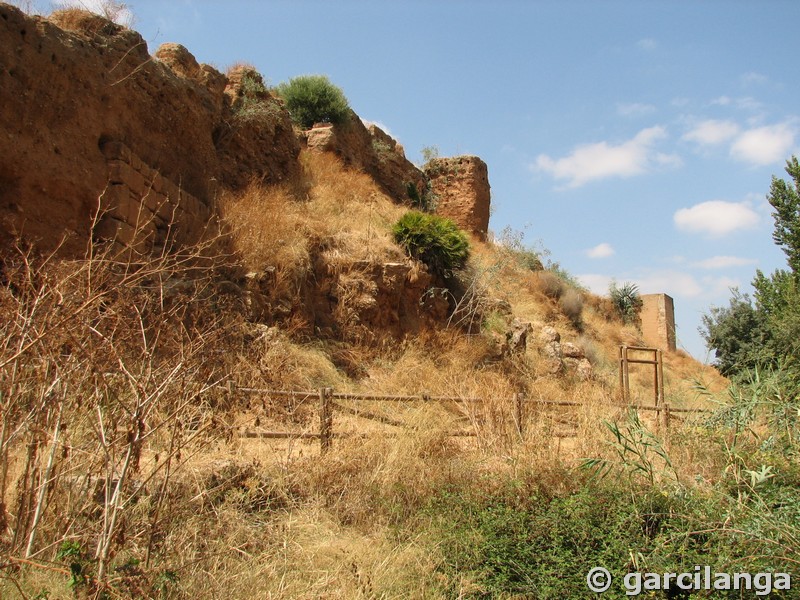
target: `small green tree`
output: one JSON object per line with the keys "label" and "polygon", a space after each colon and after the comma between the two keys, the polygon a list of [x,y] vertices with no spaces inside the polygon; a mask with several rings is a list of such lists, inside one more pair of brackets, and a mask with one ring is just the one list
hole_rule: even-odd
{"label": "small green tree", "polygon": [[440,157],[440,152],[438,146],[432,145],[434,146],[425,146],[421,149],[420,153],[422,157],[423,163],[423,167],[428,164],[432,161]]}
{"label": "small green tree", "polygon": [[347,100],[342,90],[336,86],[324,75],[306,75],[296,77],[277,86],[276,91],[279,96],[285,100],[287,108],[294,122],[306,129],[311,128],[315,123],[322,122],[337,124],[343,123],[348,119],[350,108]]}
{"label": "small green tree", "polygon": [[753,304],[749,296],[733,289],[733,294],[728,307],[712,307],[708,313],[702,316],[702,325],[700,332],[706,343],[707,347],[715,352],[716,359],[714,364],[721,373],[727,377],[732,377],[769,361],[770,355],[769,349],[770,335],[765,322],[764,315]]}
{"label": "small green tree", "polygon": [[781,362],[784,367],[790,367],[796,371],[800,368],[800,283],[797,274],[784,270],[777,270],[768,277],[758,270],[752,284],[755,290],[756,308],[763,323],[769,343],[768,349],[773,359],[771,363]]}
{"label": "small green tree", "polygon": [[775,221],[774,225],[773,240],[785,252],[790,268],[796,277],[800,271],[800,165],[796,156],[792,156],[787,162],[786,171],[792,178],[793,184],[777,178],[773,176],[770,191],[767,198],[774,209],[772,215]]}
{"label": "small green tree", "polygon": [[717,360],[716,365],[723,374],[732,377],[746,376],[749,370],[759,366],[776,367],[795,375],[800,375],[800,162],[793,156],[787,161],[786,172],[792,177],[790,182],[773,177],[767,199],[773,208],[774,228],[772,239],[786,253],[789,270],[777,270],[768,276],[758,270],[752,282],[755,293],[755,303],[735,290],[729,308],[712,308],[709,314],[703,316],[701,332],[709,348],[715,351]]}
{"label": "small green tree", "polygon": [[438,216],[415,211],[408,211],[394,226],[392,231],[395,241],[402,246],[410,256],[422,262],[435,274],[449,278],[454,270],[464,267],[469,256],[469,242],[466,235],[451,220]]}

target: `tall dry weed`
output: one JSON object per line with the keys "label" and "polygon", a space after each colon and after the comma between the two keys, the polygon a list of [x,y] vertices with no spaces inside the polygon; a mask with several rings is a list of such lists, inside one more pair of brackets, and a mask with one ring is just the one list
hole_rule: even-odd
{"label": "tall dry weed", "polygon": [[[85,258],[67,259],[18,250],[4,254],[0,330],[0,541],[7,556],[23,559],[32,565],[53,560],[66,545],[87,558],[79,577],[90,587],[104,588],[108,582],[111,564],[123,546],[134,546],[144,565],[165,550],[157,540],[169,512],[166,502],[171,477],[181,466],[187,453],[199,450],[217,425],[211,410],[222,400],[217,388],[227,365],[217,352],[222,328],[221,298],[214,300],[213,283],[217,269],[226,267],[224,258],[209,254],[219,240],[209,240],[194,246],[145,257],[111,243],[100,247],[90,242]],[[142,497],[147,496],[151,511],[135,518]]]}

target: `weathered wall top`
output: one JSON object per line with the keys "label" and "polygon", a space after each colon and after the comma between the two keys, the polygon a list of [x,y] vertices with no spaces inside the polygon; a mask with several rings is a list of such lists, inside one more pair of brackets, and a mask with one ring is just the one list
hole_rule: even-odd
{"label": "weathered wall top", "polygon": [[392,199],[397,202],[409,202],[408,185],[416,186],[418,196],[424,194],[426,187],[424,174],[405,157],[403,147],[387,134],[374,124],[367,127],[355,113],[351,111],[348,121],[340,125],[320,124],[309,130],[303,134],[309,149],[320,151],[332,151],[339,155],[346,165],[360,169],[372,176]]}

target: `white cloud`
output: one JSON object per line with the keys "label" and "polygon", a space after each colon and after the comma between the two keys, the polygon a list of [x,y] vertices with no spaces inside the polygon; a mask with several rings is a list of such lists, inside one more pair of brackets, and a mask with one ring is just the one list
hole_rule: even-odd
{"label": "white cloud", "polygon": [[707,295],[711,295],[715,296],[722,295],[726,295],[730,292],[731,288],[737,288],[741,287],[741,281],[738,279],[725,276],[715,277],[708,276],[702,279]]}
{"label": "white cloud", "polygon": [[132,27],[134,20],[134,16],[131,10],[121,3],[109,2],[106,0],[57,0],[52,3],[59,8],[75,8],[84,10],[101,15],[117,23],[126,27]]}
{"label": "white cloud", "polygon": [[557,180],[567,180],[567,187],[579,187],[591,181],[612,177],[629,177],[642,174],[649,170],[654,162],[661,164],[671,161],[675,163],[675,157],[654,152],[653,147],[657,142],[667,136],[665,128],[658,126],[641,130],[634,138],[617,145],[602,142],[578,146],[570,155],[558,159],[542,154],[538,156],[532,168],[537,171],[549,173]]}
{"label": "white cloud", "polygon": [[615,254],[615,251],[612,246],[608,243],[600,243],[600,244],[590,249],[586,250],[586,255],[590,258],[596,259],[609,257]]}
{"label": "white cloud", "polygon": [[617,103],[617,113],[622,116],[629,117],[637,117],[650,114],[656,111],[656,107],[650,104],[636,103]]}
{"label": "white cloud", "polygon": [[651,51],[658,47],[657,41],[651,38],[645,38],[638,41],[637,45],[641,50]]}
{"label": "white cloud", "polygon": [[753,228],[760,220],[757,212],[753,210],[748,202],[737,203],[718,200],[713,200],[700,203],[688,208],[682,208],[674,213],[674,222],[679,229],[692,233],[705,233],[717,238],[741,229]]}
{"label": "white cloud", "polygon": [[575,276],[579,282],[593,293],[602,296],[608,295],[609,287],[613,278],[611,276],[599,274],[583,274]]}
{"label": "white cloud", "polygon": [[795,142],[795,128],[788,123],[759,127],[745,131],[736,139],[731,148],[730,153],[735,159],[758,166],[768,165],[785,159]]}
{"label": "white cloud", "polygon": [[683,161],[679,155],[675,154],[656,153],[653,158],[656,163],[660,166],[665,167],[671,167],[675,168],[683,165]]}
{"label": "white cloud", "polygon": [[634,283],[642,294],[665,293],[675,298],[706,298],[727,292],[729,288],[739,285],[738,280],[723,276],[706,276],[699,280],[689,273],[674,269],[663,269],[659,270],[646,270],[635,276],[615,277],[594,273],[576,275],[579,282],[593,293],[602,296],[607,296],[609,292],[609,287],[612,281]]}
{"label": "white cloud", "polygon": [[696,297],[701,295],[704,290],[703,286],[691,275],[680,271],[668,270],[663,271],[655,271],[643,276],[639,277],[633,279],[642,294],[659,293],[665,293],[671,296],[678,297]]}
{"label": "white cloud", "polygon": [[736,104],[737,108],[756,112],[761,111],[764,107],[763,103],[751,97],[744,97],[736,99]]}
{"label": "white cloud", "polygon": [[691,141],[703,145],[714,145],[726,142],[732,139],[738,134],[740,129],[738,125],[732,121],[714,120],[706,120],[695,125],[692,129],[682,136],[683,140]]}
{"label": "white cloud", "polygon": [[722,269],[726,268],[744,266],[756,264],[758,261],[754,259],[732,256],[715,256],[703,260],[692,263],[692,266],[704,269]]}
{"label": "white cloud", "polygon": [[768,79],[765,75],[755,72],[749,72],[744,74],[740,78],[740,80],[743,85],[759,85],[767,83]]}
{"label": "white cloud", "polygon": [[726,107],[731,106],[738,109],[746,111],[755,112],[763,111],[764,106],[763,103],[749,96],[745,97],[733,98],[729,96],[721,96],[710,101],[711,105],[723,106]]}

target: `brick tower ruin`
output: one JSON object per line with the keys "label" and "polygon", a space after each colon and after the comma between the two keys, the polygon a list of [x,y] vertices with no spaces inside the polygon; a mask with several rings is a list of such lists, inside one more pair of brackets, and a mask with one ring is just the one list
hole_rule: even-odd
{"label": "brick tower ruin", "polygon": [[676,351],[676,342],[674,308],[674,300],[667,294],[660,293],[658,294],[646,294],[641,296],[643,303],[641,313],[642,333],[646,345],[668,351]]}
{"label": "brick tower ruin", "polygon": [[459,156],[447,158],[434,158],[423,168],[431,183],[431,189],[436,197],[436,213],[450,219],[463,229],[473,234],[482,240],[486,239],[490,214],[490,189],[487,164],[477,156]]}

